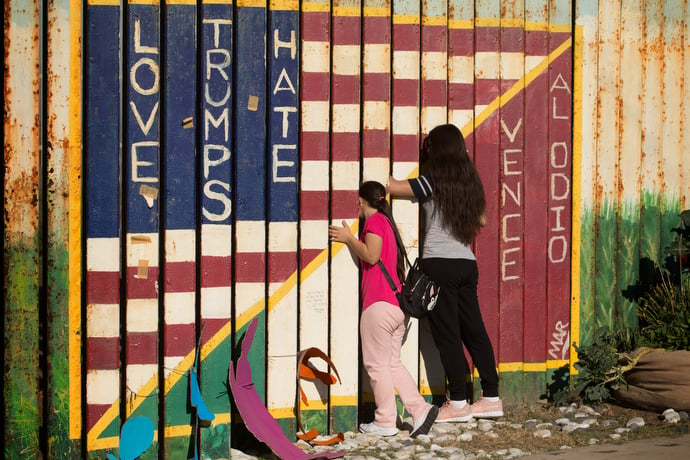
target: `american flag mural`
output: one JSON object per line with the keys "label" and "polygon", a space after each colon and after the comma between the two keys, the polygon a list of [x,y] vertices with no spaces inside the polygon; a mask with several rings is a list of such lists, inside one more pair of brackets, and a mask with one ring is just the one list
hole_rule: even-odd
{"label": "american flag mural", "polygon": [[[547,372],[568,363],[570,241],[572,46],[569,11],[501,7],[500,2],[415,2],[401,1],[269,2],[247,0],[195,2],[90,2],[86,14],[85,83],[86,143],[86,428],[89,452],[116,447],[120,423],[134,415],[148,416],[157,428],[155,451],[172,452],[196,442],[209,456],[227,450],[234,416],[224,373],[250,319],[260,318],[250,361],[256,389],[288,435],[295,433],[295,358],[300,349],[319,347],[336,363],[341,379],[335,385],[304,384],[308,403],[300,403],[308,428],[341,432],[356,427],[359,411],[369,411],[373,400],[358,361],[358,270],[343,246],[327,244],[327,224],[344,222],[357,233],[357,191],[360,181],[414,176],[419,170],[419,146],[424,135],[437,124],[454,123],[462,130],[484,182],[490,219],[475,245],[480,267],[480,298],[507,394],[520,394],[529,380],[544,381]],[[403,355],[428,398],[443,393],[443,372],[425,321],[414,322]],[[197,367],[201,390],[216,418],[210,428],[191,425],[187,403],[189,370]],[[393,208],[411,259],[419,253],[418,205],[397,199]]]}

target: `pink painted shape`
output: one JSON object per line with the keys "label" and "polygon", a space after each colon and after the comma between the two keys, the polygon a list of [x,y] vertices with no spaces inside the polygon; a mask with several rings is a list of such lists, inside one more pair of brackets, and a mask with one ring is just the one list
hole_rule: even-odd
{"label": "pink painted shape", "polygon": [[229,371],[229,381],[231,391],[234,397],[235,403],[247,427],[259,441],[263,442],[280,458],[286,460],[317,459],[327,459],[344,457],[347,451],[326,452],[309,455],[293,444],[285,435],[279,424],[270,414],[255,389],[247,356],[252,343],[257,325],[257,318],[254,318],[250,324],[242,342],[241,353],[235,370],[231,361]]}

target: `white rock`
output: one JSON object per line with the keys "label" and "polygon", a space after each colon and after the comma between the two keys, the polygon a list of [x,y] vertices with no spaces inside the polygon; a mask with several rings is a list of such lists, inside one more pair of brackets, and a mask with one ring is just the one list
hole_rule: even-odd
{"label": "white rock", "polygon": [[470,432],[466,432],[461,434],[456,438],[460,441],[468,442],[472,440],[473,438],[472,433]]}
{"label": "white rock", "polygon": [[663,412],[664,421],[671,423],[676,423],[680,422],[681,418],[679,413],[672,409],[668,409]]}
{"label": "white rock", "polygon": [[641,417],[633,417],[626,423],[626,427],[631,428],[639,428],[644,426],[645,424],[644,419]]}
{"label": "white rock", "polygon": [[486,421],[483,421],[478,423],[478,428],[480,431],[484,431],[484,432],[492,430],[493,426],[494,425],[490,422]]}
{"label": "white rock", "polygon": [[547,429],[541,429],[533,432],[533,436],[539,438],[546,438],[551,436],[551,431]]}
{"label": "white rock", "polygon": [[425,445],[427,445],[431,444],[431,437],[428,435],[420,435],[415,438],[416,441],[415,442]]}

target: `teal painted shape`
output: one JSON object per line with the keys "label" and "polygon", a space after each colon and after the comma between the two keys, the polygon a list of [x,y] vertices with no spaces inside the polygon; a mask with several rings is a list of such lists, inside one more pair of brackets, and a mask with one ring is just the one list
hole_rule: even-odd
{"label": "teal painted shape", "polygon": [[[120,460],[134,460],[147,450],[152,444],[154,437],[154,429],[152,421],[146,417],[134,417],[127,420],[122,428],[120,438]],[[108,453],[108,460],[116,460],[118,458]]]}
{"label": "teal painted shape", "polygon": [[191,369],[190,372],[190,395],[191,405],[196,408],[198,419],[204,422],[211,422],[216,417],[207,407],[201,395],[199,386],[197,373],[195,369]]}

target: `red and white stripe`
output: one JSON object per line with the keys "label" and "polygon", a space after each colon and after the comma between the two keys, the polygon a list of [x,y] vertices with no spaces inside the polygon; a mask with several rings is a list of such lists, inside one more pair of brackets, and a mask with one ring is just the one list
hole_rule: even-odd
{"label": "red and white stripe", "polygon": [[[393,162],[392,173],[397,180],[415,176],[418,171],[420,116],[419,112],[420,88],[420,71],[419,67],[420,51],[420,19],[419,12],[415,15],[395,15],[393,19],[392,42],[393,73],[392,78],[392,142],[391,157]],[[418,211],[418,204],[411,200],[394,200],[392,204],[395,220],[408,253],[408,257],[413,261],[418,253]],[[412,319],[409,331],[401,352],[402,361],[416,378],[420,358],[419,347],[418,321]],[[424,369],[420,369],[421,381],[428,387]]]}
{"label": "red and white stripe", "polygon": [[119,303],[120,281],[120,238],[88,238],[86,242],[86,304],[86,427],[89,431],[106,411],[119,400],[120,380],[120,345],[119,341],[120,309]]}
{"label": "red and white stripe", "polygon": [[[358,215],[359,160],[360,155],[360,58],[361,48],[360,35],[361,21],[359,8],[351,5],[340,8],[335,4],[332,22],[332,64],[331,99],[332,103],[331,138],[331,220],[336,225],[340,225],[343,219],[352,227]],[[358,311],[358,268],[353,262],[346,248],[339,243],[332,246],[330,303],[331,307],[331,358],[338,366],[342,384],[331,387],[332,404],[339,405],[339,401],[351,404],[358,393],[358,366],[356,361],[351,359],[358,350],[358,315],[352,313]]]}
{"label": "red and white stripe", "polygon": [[195,291],[196,287],[195,250],[196,235],[194,230],[166,230],[165,253],[165,270],[164,311],[165,315],[164,375],[166,379],[178,365],[195,347]]}
{"label": "red and white stripe", "polygon": [[[128,390],[127,401],[134,401],[144,386],[157,386],[158,366],[158,315],[159,241],[157,232],[143,234],[127,234],[126,335],[126,382]],[[146,390],[146,395],[155,393]]]}
{"label": "red and white stripe", "polygon": [[[301,113],[300,162],[301,166],[300,189],[300,259],[301,283],[300,288],[299,349],[316,347],[324,351],[328,350],[329,319],[328,302],[328,266],[325,258],[319,259],[328,248],[329,171],[330,73],[330,2],[308,2],[303,5],[301,55]],[[317,408],[316,403],[321,401],[317,383],[301,382],[311,409]]]}
{"label": "red and white stripe", "polygon": [[391,34],[390,8],[369,8],[365,7],[363,19],[363,41],[362,98],[363,109],[362,114],[363,126],[361,135],[362,141],[363,180],[376,180],[384,184],[389,174],[390,134],[390,116],[391,94],[390,86]]}
{"label": "red and white stripe", "polygon": [[207,340],[215,335],[220,329],[229,324],[232,316],[232,289],[231,266],[232,244],[232,226],[220,224],[201,224],[201,265],[200,288],[200,310],[203,327],[203,338]]}

